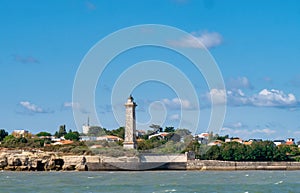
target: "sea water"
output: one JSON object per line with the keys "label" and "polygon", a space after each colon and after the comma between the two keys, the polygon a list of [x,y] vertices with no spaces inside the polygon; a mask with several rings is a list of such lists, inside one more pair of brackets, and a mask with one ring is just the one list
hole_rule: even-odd
{"label": "sea water", "polygon": [[0,172],[0,193],[13,193],[20,192],[24,193],[31,192],[41,192],[46,193],[50,192],[63,193],[84,193],[105,192],[140,193],[169,193],[180,192],[184,193],[205,192],[218,192],[227,193],[237,192],[242,193],[249,192],[247,193],[286,192],[300,192],[300,171],[150,171],[128,172],[50,172],[5,172]]}

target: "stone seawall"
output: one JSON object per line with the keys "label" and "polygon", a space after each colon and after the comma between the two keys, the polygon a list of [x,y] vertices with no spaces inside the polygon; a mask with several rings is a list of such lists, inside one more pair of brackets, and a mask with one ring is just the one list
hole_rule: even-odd
{"label": "stone seawall", "polygon": [[187,163],[186,169],[189,170],[300,170],[300,162],[242,162],[228,161],[208,160],[188,160]]}

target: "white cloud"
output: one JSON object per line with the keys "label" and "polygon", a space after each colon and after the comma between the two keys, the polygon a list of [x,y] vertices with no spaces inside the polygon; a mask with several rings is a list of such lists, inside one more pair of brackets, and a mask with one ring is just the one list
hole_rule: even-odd
{"label": "white cloud", "polygon": [[27,110],[32,113],[49,113],[49,111],[47,111],[40,107],[36,105],[31,103],[28,101],[21,101],[19,104]]}
{"label": "white cloud", "polygon": [[299,103],[293,93],[286,94],[282,91],[273,89],[270,90],[266,89],[261,90],[258,94],[253,94],[252,96],[248,96],[240,89],[236,89],[225,91],[227,90],[221,89],[211,89],[209,93],[206,94],[207,97],[209,101],[214,101],[215,106],[216,105],[225,104],[226,101],[228,105],[233,106],[248,106],[263,107],[267,107],[290,108],[295,107],[300,104]]}
{"label": "white cloud", "polygon": [[249,99],[242,90],[238,89],[236,90],[231,90],[227,91],[227,96],[228,104],[232,106],[238,106],[245,105],[249,105]]}
{"label": "white cloud", "polygon": [[219,45],[223,42],[223,38],[222,37],[219,33],[215,32],[205,32],[201,33],[195,32],[191,32],[192,35],[190,36],[183,37],[183,38],[177,41],[174,41],[170,42],[171,45],[179,47],[201,48],[207,48],[207,49],[218,46]]}
{"label": "white cloud", "polygon": [[247,125],[245,125],[241,122],[235,122],[226,124],[225,123],[226,127],[233,128],[247,128]]}
{"label": "white cloud", "polygon": [[171,99],[173,100],[167,99],[163,99],[162,102],[167,108],[176,109],[181,109],[182,106],[182,109],[193,109],[194,107],[189,100],[176,98]]}
{"label": "white cloud", "polygon": [[255,106],[268,107],[280,107],[293,106],[297,104],[297,101],[295,95],[291,93],[287,94],[286,94],[282,91],[277,90],[273,89],[270,90],[264,89],[250,98],[251,103]]}
{"label": "white cloud", "polygon": [[214,105],[223,104],[225,104],[227,100],[226,94],[226,90],[222,89],[211,89],[209,93],[207,93],[207,97],[210,101],[214,103]]}

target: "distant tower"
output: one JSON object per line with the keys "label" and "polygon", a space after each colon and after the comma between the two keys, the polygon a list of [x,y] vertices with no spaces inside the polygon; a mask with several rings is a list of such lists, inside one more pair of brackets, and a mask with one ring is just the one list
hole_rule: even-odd
{"label": "distant tower", "polygon": [[84,124],[82,127],[82,129],[84,134],[88,134],[90,128],[90,124],[89,121],[90,123],[89,118],[88,116],[87,124]]}
{"label": "distant tower", "polygon": [[134,101],[133,97],[130,95],[126,103],[125,102],[126,114],[125,133],[125,138],[123,144],[124,149],[135,149],[137,148],[136,137],[136,124],[135,109],[137,105],[136,104]]}

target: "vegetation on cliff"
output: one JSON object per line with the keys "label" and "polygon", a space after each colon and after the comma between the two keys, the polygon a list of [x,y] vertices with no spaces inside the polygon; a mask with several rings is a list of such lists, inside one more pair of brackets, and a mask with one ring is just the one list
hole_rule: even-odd
{"label": "vegetation on cliff", "polygon": [[4,129],[0,129],[0,141],[1,141],[8,135],[8,131],[7,133]]}

